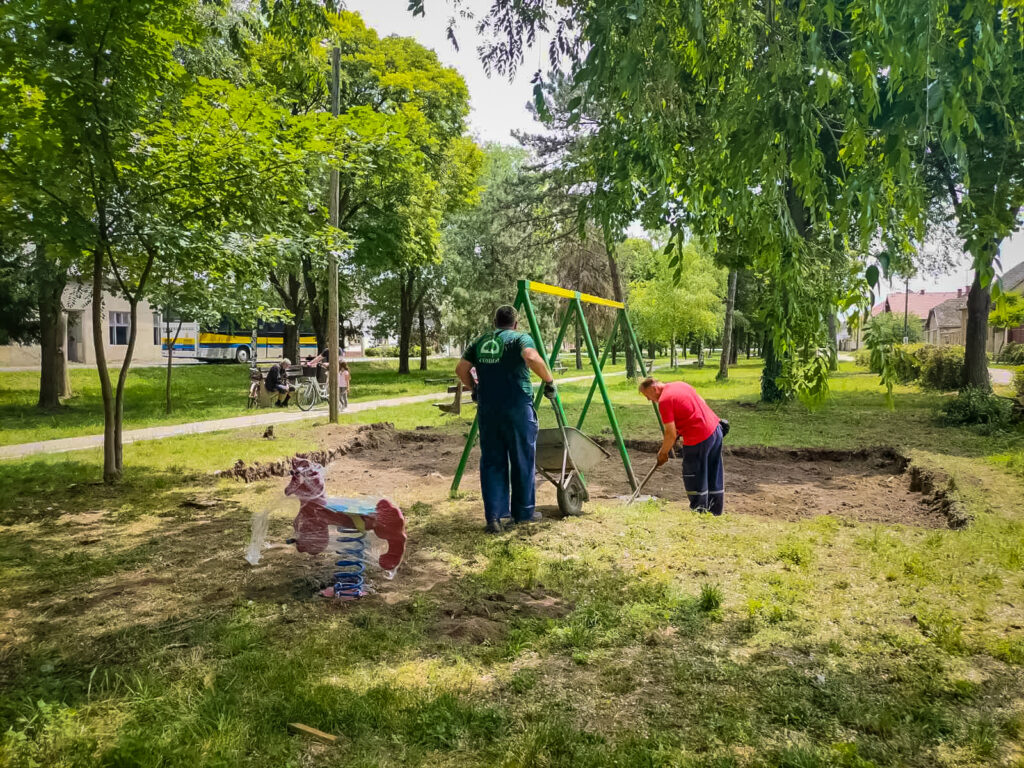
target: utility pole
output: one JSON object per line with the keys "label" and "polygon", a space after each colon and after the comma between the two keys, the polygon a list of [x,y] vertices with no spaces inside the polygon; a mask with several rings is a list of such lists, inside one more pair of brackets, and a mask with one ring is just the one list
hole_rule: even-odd
{"label": "utility pole", "polygon": [[905,278],[905,309],[904,326],[903,343],[906,344],[909,342],[908,327],[908,317],[909,295],[909,278]]}
{"label": "utility pole", "polygon": [[[338,253],[333,247],[330,252],[328,283],[329,300],[328,315],[328,350],[329,354],[328,383],[329,423],[338,424],[339,403],[338,394],[340,353],[339,334],[338,265]],[[337,229],[339,225],[340,185],[339,172],[337,168],[331,168],[329,180],[329,223],[332,228]],[[331,90],[331,110],[334,117],[338,116],[340,109],[340,48],[334,47],[331,54],[332,69]]]}

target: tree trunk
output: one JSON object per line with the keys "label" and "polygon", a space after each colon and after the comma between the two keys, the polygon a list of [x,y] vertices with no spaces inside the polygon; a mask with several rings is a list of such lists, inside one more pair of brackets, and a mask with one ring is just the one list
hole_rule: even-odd
{"label": "tree trunk", "polygon": [[299,326],[302,322],[306,312],[306,303],[303,293],[302,284],[298,276],[288,272],[286,285],[282,283],[275,273],[271,272],[269,278],[271,283],[280,297],[285,308],[292,313],[294,319],[293,323],[284,325],[282,342],[283,350],[283,357],[287,358],[293,363],[298,362],[300,354],[299,333]]}
{"label": "tree trunk", "polygon": [[738,353],[740,338],[740,333],[738,328],[734,324],[732,338],[730,348],[729,365],[734,366],[738,363]]}
{"label": "tree trunk", "polygon": [[283,357],[295,364],[299,359],[299,327],[297,322],[284,325],[283,332]]}
{"label": "tree trunk", "polygon": [[674,332],[671,339],[669,355],[670,357],[670,365],[672,369],[676,369],[678,365],[676,349],[676,340]]}
{"label": "tree trunk", "polygon": [[582,370],[582,352],[581,348],[582,344],[582,335],[578,317],[575,326],[575,366],[577,370]]}
{"label": "tree trunk", "polygon": [[656,353],[655,346],[654,342],[648,342],[648,355],[651,360],[656,359]]}
{"label": "tree trunk", "polygon": [[172,383],[172,363],[175,344],[180,334],[182,323],[180,318],[174,334],[171,338],[170,331],[170,324],[168,321],[165,326],[166,334],[169,340],[168,345],[168,355],[166,373],[165,396],[165,411],[168,415],[172,413],[171,383]]}
{"label": "tree trunk", "polygon": [[838,349],[836,316],[834,308],[830,307],[827,319],[827,323],[829,350],[829,371],[838,371]]}
{"label": "tree trunk", "polygon": [[141,292],[141,283],[134,297],[129,297],[130,313],[129,337],[124,359],[120,368],[115,395],[115,428],[114,432],[116,464],[118,475],[123,472],[123,403],[126,381],[137,337],[137,320],[138,296]]}
{"label": "tree trunk", "polygon": [[697,341],[696,351],[697,357],[697,364],[698,368],[703,368],[704,364],[704,353],[703,338],[699,338]]}
{"label": "tree trunk", "polygon": [[724,381],[728,379],[728,367],[731,361],[734,346],[733,331],[735,301],[738,272],[734,269],[729,271],[726,309],[722,339],[722,352],[717,380]]}
{"label": "tree trunk", "polygon": [[38,294],[38,308],[40,324],[40,344],[41,352],[40,385],[38,407],[46,409],[54,409],[60,406],[60,397],[64,375],[60,357],[63,352],[64,344],[60,339],[60,323],[62,312],[61,300],[65,283],[63,276],[58,276],[49,264],[45,264],[45,252],[43,246],[37,246]]}
{"label": "tree trunk", "polygon": [[415,277],[411,270],[399,275],[400,285],[399,352],[399,374],[410,374],[409,360],[411,341],[415,312],[415,303],[413,297]]}
{"label": "tree trunk", "polygon": [[60,398],[70,398],[73,394],[70,379],[69,367],[67,357],[67,348],[68,316],[66,312],[60,311],[57,332],[58,345],[57,364],[58,368],[59,394]]}
{"label": "tree trunk", "polygon": [[777,379],[782,371],[782,361],[775,356],[774,341],[770,334],[766,332],[763,348],[764,365],[761,382],[761,400],[768,403],[783,402],[786,398],[785,392],[777,386]]}
{"label": "tree trunk", "polygon": [[425,324],[425,311],[424,304],[421,300],[418,310],[419,331],[420,339],[420,370],[425,371],[428,369],[427,339]]}
{"label": "tree trunk", "polygon": [[987,325],[991,302],[989,290],[981,287],[979,272],[975,271],[972,285],[967,297],[967,325],[965,343],[965,357],[962,383],[964,387],[974,387],[991,392],[986,346],[988,330]]}
{"label": "tree trunk", "polygon": [[103,405],[104,425],[104,435],[103,450],[104,456],[103,477],[104,483],[112,483],[118,480],[121,473],[115,445],[115,422],[116,416],[114,396],[105,355],[103,313],[103,250],[98,246],[93,255],[92,294],[92,304],[91,311],[95,361],[100,382]]}
{"label": "tree trunk", "polygon": [[[606,247],[606,251],[613,294],[615,300],[624,304],[626,303],[622,286],[620,274],[613,249]],[[632,379],[636,377],[636,365],[634,352],[629,341],[626,328],[622,326],[621,331],[625,342],[626,377]],[[613,347],[612,354],[612,364],[616,363],[616,351]]]}
{"label": "tree trunk", "polygon": [[308,310],[313,331],[316,338],[317,350],[321,352],[329,347],[328,311],[323,302],[323,297],[318,291],[311,257],[305,256],[301,259],[302,269],[302,276]]}

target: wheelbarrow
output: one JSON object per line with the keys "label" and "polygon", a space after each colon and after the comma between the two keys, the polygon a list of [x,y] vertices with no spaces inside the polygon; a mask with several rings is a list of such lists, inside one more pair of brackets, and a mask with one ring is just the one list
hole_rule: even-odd
{"label": "wheelbarrow", "polygon": [[557,428],[540,429],[538,433],[535,462],[537,470],[556,487],[557,504],[563,515],[577,515],[581,513],[583,504],[589,497],[583,476],[601,461],[611,455],[605,449],[577,429],[566,425],[561,409],[555,404]]}

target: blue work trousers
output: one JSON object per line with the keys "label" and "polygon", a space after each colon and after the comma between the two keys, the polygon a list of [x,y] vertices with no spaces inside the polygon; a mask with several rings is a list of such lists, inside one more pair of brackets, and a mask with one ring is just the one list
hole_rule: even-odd
{"label": "blue work trousers", "polygon": [[537,413],[530,402],[508,408],[496,409],[479,408],[478,413],[481,456],[480,463],[480,476],[485,515],[488,522],[511,516],[517,523],[532,518],[535,507],[535,458],[538,429]]}
{"label": "blue work trousers", "polygon": [[722,458],[723,432],[720,424],[707,439],[695,445],[683,447],[683,479],[691,509],[711,512],[714,516],[721,515],[724,509],[724,474]]}

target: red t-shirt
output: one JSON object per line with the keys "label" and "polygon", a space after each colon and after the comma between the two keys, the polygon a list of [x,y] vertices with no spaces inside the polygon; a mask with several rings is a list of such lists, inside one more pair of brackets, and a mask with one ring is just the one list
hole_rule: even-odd
{"label": "red t-shirt", "polygon": [[691,385],[684,381],[666,383],[658,402],[659,411],[663,423],[675,423],[677,432],[682,438],[684,445],[695,445],[705,440],[714,432],[720,420]]}

